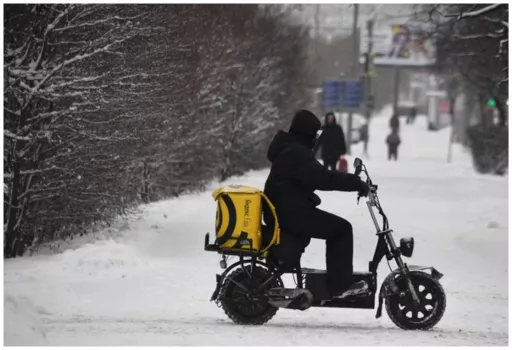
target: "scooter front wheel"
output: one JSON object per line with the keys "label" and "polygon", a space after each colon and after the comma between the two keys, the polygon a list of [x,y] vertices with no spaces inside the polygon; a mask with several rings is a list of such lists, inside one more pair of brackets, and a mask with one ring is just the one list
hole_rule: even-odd
{"label": "scooter front wheel", "polygon": [[419,305],[415,303],[408,288],[406,280],[400,276],[396,281],[399,287],[400,292],[396,294],[391,295],[386,298],[386,310],[388,315],[394,324],[403,329],[408,330],[428,330],[435,326],[441,319],[444,314],[446,306],[446,296],[443,288],[440,283],[429,274],[421,271],[413,271],[408,274],[420,301]]}

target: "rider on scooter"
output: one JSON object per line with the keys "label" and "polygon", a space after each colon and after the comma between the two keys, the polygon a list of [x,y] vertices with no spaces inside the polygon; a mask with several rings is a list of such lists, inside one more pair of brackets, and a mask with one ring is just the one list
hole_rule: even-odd
{"label": "rider on scooter", "polygon": [[300,110],[294,116],[289,132],[279,131],[270,144],[267,155],[269,160],[272,164],[270,173],[266,182],[264,191],[276,208],[280,226],[283,233],[306,238],[314,238],[326,240],[326,252],[327,282],[331,298],[343,297],[366,292],[368,286],[362,281],[352,284],[353,264],[353,236],[352,225],[345,219],[316,208],[321,203],[314,190],[331,191],[356,191],[363,196],[368,196],[369,188],[367,184],[354,174],[342,173],[325,169],[316,159],[313,150],[318,132],[321,126],[319,119],[311,112],[307,110]]}

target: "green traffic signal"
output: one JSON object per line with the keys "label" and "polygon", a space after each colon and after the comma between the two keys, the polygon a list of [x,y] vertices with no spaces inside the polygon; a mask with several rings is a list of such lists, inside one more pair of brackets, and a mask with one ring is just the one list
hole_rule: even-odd
{"label": "green traffic signal", "polygon": [[491,107],[495,107],[496,105],[496,101],[492,98],[490,98],[487,103],[488,106]]}

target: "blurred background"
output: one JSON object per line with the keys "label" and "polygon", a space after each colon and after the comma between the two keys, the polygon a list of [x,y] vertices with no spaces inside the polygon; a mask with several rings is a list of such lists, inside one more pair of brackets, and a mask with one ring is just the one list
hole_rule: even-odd
{"label": "blurred background", "polygon": [[42,242],[73,236],[96,224],[109,224],[112,217],[129,212],[138,205],[205,188],[207,183],[269,166],[265,151],[277,129],[287,129],[294,112],[302,108],[313,110],[323,121],[324,113],[332,111],[345,131],[349,155],[353,144],[370,143],[386,144],[380,139],[372,139],[369,126],[375,117],[390,118],[395,114],[402,123],[423,123],[425,134],[451,128],[446,162],[451,162],[451,143],[460,143],[471,153],[476,172],[498,175],[508,174],[508,4],[424,4],[376,5],[366,4],[256,5],[205,5],[169,4],[147,5],[61,4],[12,4],[4,5],[4,257],[13,257]]}

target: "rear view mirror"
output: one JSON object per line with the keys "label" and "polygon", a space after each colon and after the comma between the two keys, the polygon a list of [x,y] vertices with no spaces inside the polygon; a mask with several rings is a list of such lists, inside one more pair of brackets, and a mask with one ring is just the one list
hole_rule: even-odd
{"label": "rear view mirror", "polygon": [[358,176],[361,173],[363,161],[359,158],[355,158],[354,163],[354,165],[353,163],[355,169],[354,174]]}

